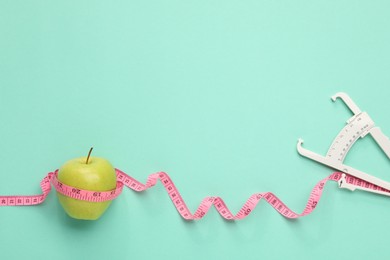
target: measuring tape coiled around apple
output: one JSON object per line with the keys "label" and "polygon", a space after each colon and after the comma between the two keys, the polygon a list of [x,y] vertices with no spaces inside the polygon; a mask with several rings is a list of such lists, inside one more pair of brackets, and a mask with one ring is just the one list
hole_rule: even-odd
{"label": "measuring tape coiled around apple", "polygon": [[58,180],[57,176],[58,170],[48,173],[40,183],[43,194],[26,196],[0,196],[0,206],[24,206],[42,204],[51,190],[51,184],[59,193],[72,198],[92,202],[100,202],[114,199],[120,195],[124,186],[138,192],[144,191],[152,187],[160,180],[177,210],[182,217],[187,220],[195,220],[203,218],[213,205],[222,217],[228,220],[238,220],[247,217],[253,210],[261,199],[267,201],[278,213],[287,218],[298,218],[310,214],[316,207],[321,197],[325,184],[329,181],[339,181],[343,174],[348,183],[368,189],[376,190],[380,189],[386,192],[390,192],[377,186],[352,176],[340,172],[336,172],[325,178],[317,183],[312,190],[305,208],[302,213],[296,213],[288,207],[276,196],[270,192],[256,193],[249,197],[237,214],[232,214],[221,197],[207,197],[203,199],[194,214],[192,214],[168,174],[164,172],[160,172],[149,175],[145,185],[116,168],[117,180],[117,187],[110,191],[92,191],[80,189],[66,185]]}

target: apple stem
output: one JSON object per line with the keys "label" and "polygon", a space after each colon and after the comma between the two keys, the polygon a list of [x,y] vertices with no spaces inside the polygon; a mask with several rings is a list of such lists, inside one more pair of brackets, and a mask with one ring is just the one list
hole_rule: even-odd
{"label": "apple stem", "polygon": [[91,153],[92,153],[93,147],[91,147],[88,154],[86,161],[86,164],[88,164]]}

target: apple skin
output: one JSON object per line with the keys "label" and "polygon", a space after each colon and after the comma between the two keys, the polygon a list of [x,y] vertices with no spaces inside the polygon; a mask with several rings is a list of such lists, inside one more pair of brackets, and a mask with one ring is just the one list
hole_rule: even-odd
{"label": "apple skin", "polygon": [[[67,161],[58,171],[58,180],[63,183],[70,186],[81,189],[95,191],[109,191],[116,188],[116,175],[114,167],[106,159],[97,157],[89,157],[88,164],[86,163],[87,157],[81,157]],[[60,203],[69,216],[76,219],[87,220],[96,220],[104,213],[111,203],[111,201],[97,202],[92,202],[74,199],[56,192]]]}

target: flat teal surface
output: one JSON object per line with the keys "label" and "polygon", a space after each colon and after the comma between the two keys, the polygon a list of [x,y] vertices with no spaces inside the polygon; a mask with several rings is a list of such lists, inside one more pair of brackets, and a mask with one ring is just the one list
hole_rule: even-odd
{"label": "flat teal surface", "polygon": [[[295,211],[302,212],[312,188],[317,182],[332,173],[331,169],[299,156],[296,150],[297,138],[304,138],[306,148],[324,155],[332,141],[352,114],[340,100],[332,104],[330,97],[340,91],[347,92],[361,109],[367,112],[386,135],[390,135],[390,72],[390,36],[389,3],[384,1],[203,1],[10,1],[0,0],[0,195],[27,195],[40,193],[39,183],[44,176],[71,158],[84,156],[93,145],[94,155],[107,158],[116,166],[142,182],[152,173],[164,170],[171,176],[192,212],[205,196],[220,195],[233,212],[237,212],[249,196],[256,192],[272,191]],[[74,220],[65,215],[53,191],[42,205],[31,207],[0,207],[0,259],[9,259],[331,259],[350,259],[389,258],[390,200],[386,197],[355,191],[339,190],[336,183],[327,184],[320,202],[313,214],[297,220],[287,220],[263,201],[246,219],[234,222],[224,221],[213,208],[201,221],[189,222],[181,219],[160,182],[152,189],[140,194],[126,189],[100,220],[93,222]],[[389,161],[371,137],[367,136],[355,143],[344,163],[390,181]]]}

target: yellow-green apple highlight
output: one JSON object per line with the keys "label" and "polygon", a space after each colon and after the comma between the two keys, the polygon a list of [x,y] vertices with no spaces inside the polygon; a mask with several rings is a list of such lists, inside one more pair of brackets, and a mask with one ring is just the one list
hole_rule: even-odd
{"label": "yellow-green apple highlight", "polygon": [[[61,167],[58,172],[58,177],[59,181],[65,184],[79,189],[95,191],[109,191],[116,188],[116,175],[114,167],[106,159],[97,157],[90,157],[92,147],[87,157],[82,157],[70,160]],[[97,202],[92,202],[74,199],[61,194],[57,192],[60,203],[69,216],[76,219],[89,220],[96,220],[104,213],[111,203],[111,201]]]}

